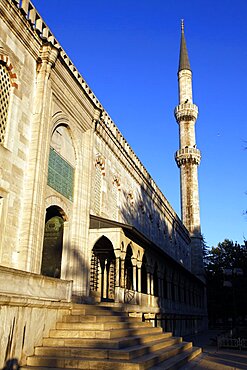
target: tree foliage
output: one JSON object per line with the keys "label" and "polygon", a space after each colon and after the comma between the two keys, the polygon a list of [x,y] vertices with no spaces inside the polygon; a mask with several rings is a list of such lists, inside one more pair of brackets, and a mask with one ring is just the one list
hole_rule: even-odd
{"label": "tree foliage", "polygon": [[247,296],[246,292],[247,288],[247,241],[242,245],[227,239],[220,243],[219,243],[217,247],[213,247],[207,251],[207,253],[204,258],[207,281],[208,311],[209,320],[214,326],[217,322],[228,323],[233,322],[235,325],[237,320],[243,322],[247,316]]}

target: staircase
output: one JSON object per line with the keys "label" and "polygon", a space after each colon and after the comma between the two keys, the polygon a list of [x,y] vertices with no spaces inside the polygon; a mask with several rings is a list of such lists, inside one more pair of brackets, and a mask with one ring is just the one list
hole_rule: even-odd
{"label": "staircase", "polygon": [[50,330],[49,337],[43,339],[43,346],[35,348],[35,354],[27,358],[27,365],[21,369],[30,370],[59,369],[108,370],[141,370],[148,369],[152,370],[177,369],[202,352],[201,349],[192,347],[192,343],[183,342],[181,337],[176,338],[170,333],[164,333],[161,328],[153,328],[149,322],[142,322],[140,318],[135,318],[129,317],[127,313],[123,313],[120,309],[110,307],[87,305],[74,305],[70,315],[65,315],[61,322],[57,322],[56,329]]}

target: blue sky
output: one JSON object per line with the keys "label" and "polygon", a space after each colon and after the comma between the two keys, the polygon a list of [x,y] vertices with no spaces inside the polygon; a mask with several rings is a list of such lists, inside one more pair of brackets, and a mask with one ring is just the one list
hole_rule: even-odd
{"label": "blue sky", "polygon": [[199,181],[202,231],[209,247],[227,238],[241,242],[247,237],[247,216],[242,215],[247,206],[247,175],[246,171],[247,155],[246,105],[247,97],[247,21],[247,0],[241,0],[135,0],[65,0],[34,0],[33,3],[62,46],[110,115],[175,210],[180,216],[180,200],[179,171],[174,160],[174,154],[179,145],[178,127],[173,114],[174,109],[178,102],[177,73],[180,39],[180,21],[183,17],[185,24],[185,34],[193,76],[193,92],[194,102],[199,108],[199,115],[196,125],[197,147],[201,150],[202,160],[199,169]]}

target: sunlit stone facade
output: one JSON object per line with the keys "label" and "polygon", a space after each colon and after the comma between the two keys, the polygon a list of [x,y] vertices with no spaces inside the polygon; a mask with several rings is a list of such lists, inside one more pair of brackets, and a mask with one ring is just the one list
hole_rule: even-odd
{"label": "sunlit stone facade", "polygon": [[[48,326],[52,327],[52,319],[60,316],[61,310],[68,310],[72,301],[81,302],[110,302],[124,305],[129,312],[146,315],[157,320],[166,329],[182,334],[198,331],[205,325],[206,312],[204,298],[204,282],[193,273],[191,246],[191,234],[176,214],[169,203],[98,100],[31,3],[27,0],[2,0],[0,4],[1,23],[0,34],[1,112],[0,130],[0,274],[2,281],[7,276],[5,289],[0,288],[0,302],[4,310],[0,310],[0,319],[4,324],[5,337],[1,342],[0,352],[5,354],[5,359],[11,356],[17,356],[25,363],[25,356],[31,353],[34,345],[40,342]],[[15,289],[16,280],[28,286],[18,294]],[[15,345],[23,336],[24,327],[27,340],[21,349]],[[26,331],[32,331],[36,326],[37,336],[33,339]],[[8,344],[9,333],[13,333],[13,344]],[[35,318],[31,310],[38,310],[39,318]],[[24,310],[28,303],[29,314]],[[43,287],[39,294],[40,280]]]}

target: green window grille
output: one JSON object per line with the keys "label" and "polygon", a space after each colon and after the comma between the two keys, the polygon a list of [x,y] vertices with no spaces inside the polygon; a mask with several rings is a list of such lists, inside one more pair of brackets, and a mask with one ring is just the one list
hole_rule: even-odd
{"label": "green window grille", "polygon": [[48,169],[48,185],[61,194],[71,201],[73,200],[73,194],[74,172],[74,168],[64,159],[52,148],[50,148],[49,164]]}

